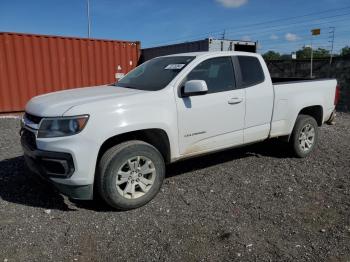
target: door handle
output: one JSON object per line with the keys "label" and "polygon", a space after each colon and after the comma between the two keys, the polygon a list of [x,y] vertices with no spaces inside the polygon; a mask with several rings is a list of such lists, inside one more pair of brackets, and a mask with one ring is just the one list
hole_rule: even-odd
{"label": "door handle", "polygon": [[234,98],[230,98],[228,101],[228,104],[237,104],[242,102],[243,100],[243,98],[235,97]]}

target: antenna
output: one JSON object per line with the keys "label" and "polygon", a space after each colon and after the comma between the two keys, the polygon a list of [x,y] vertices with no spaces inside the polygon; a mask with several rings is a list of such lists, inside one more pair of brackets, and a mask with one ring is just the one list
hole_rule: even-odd
{"label": "antenna", "polygon": [[224,40],[226,35],[226,31],[224,28],[221,38],[221,40]]}

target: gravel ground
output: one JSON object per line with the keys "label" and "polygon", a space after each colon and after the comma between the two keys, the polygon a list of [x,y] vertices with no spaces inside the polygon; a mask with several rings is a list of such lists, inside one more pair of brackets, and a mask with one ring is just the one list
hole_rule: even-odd
{"label": "gravel ground", "polygon": [[149,261],[158,260],[196,261],[200,260],[219,261],[245,260],[250,261],[350,261],[350,114],[339,114],[336,126],[325,126],[321,127],[319,148],[308,159],[298,159],[291,157],[283,144],[274,140],[243,148],[227,151],[170,165],[167,170],[168,176],[161,191],[154,200],[142,208],[126,212],[115,212],[99,202],[88,201],[72,202],[49,187],[34,180],[25,167],[19,142],[19,120],[0,118],[0,261],[106,261],[129,260]]}

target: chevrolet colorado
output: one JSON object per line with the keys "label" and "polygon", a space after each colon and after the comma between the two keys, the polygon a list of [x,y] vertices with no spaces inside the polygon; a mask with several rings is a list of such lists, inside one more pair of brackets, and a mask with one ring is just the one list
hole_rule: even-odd
{"label": "chevrolet colorado", "polygon": [[276,137],[285,139],[297,157],[306,157],[314,150],[318,140],[318,127],[334,118],[335,106],[338,95],[337,80],[271,79],[267,66],[260,55],[242,52],[198,52],[173,55],[155,58],[142,64],[130,72],[115,84],[102,86],[73,89],[46,94],[32,98],[27,104],[22,120],[21,141],[27,166],[33,171],[51,182],[63,193],[74,199],[92,199],[97,192],[111,207],[124,210],[140,207],[152,199],[159,191],[165,175],[165,164],[179,160],[223,149],[235,147]]}

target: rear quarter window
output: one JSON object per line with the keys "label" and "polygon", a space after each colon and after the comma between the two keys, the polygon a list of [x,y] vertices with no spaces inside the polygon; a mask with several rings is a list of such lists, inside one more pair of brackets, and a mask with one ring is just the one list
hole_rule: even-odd
{"label": "rear quarter window", "polygon": [[264,82],[265,78],[263,70],[261,66],[261,64],[258,58],[250,56],[237,56],[238,62],[240,67],[241,75],[241,87],[246,87],[259,84],[260,83]]}

